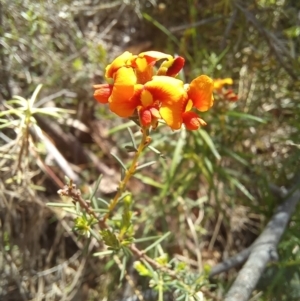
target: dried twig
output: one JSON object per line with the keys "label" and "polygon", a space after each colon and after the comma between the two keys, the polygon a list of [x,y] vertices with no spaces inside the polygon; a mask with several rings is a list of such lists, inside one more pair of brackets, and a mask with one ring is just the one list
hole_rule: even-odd
{"label": "dried twig", "polygon": [[81,182],[79,177],[73,170],[70,165],[67,161],[62,155],[56,147],[47,136],[42,133],[41,129],[37,126],[34,126],[35,134],[36,134],[40,140],[44,142],[46,148],[49,154],[51,154],[57,163],[64,172],[68,178],[72,179],[72,180],[78,184]]}
{"label": "dried twig", "polygon": [[265,37],[266,42],[268,43],[269,47],[273,52],[276,58],[281,65],[290,76],[296,81],[299,77],[294,71],[291,65],[288,65],[284,60],[284,58],[283,53],[287,53],[282,44],[274,34],[268,32],[261,24],[255,16],[254,14],[253,14],[243,6],[242,2],[238,1],[234,1],[235,5],[240,11],[242,11],[248,20],[256,29],[261,35]]}
{"label": "dried twig", "polygon": [[239,253],[218,264],[212,268],[209,275],[210,277],[211,278],[219,274],[227,271],[238,266],[239,266],[245,262],[249,256],[251,252],[251,248],[250,247],[245,249]]}
{"label": "dried twig", "polygon": [[[252,248],[256,245],[257,239],[251,246],[247,248],[235,255],[227,259],[213,267],[210,272],[210,278],[211,278],[221,273],[228,271],[233,268],[240,266],[244,263],[245,263],[251,253]],[[287,196],[288,192],[285,188],[281,187],[279,187],[271,183],[269,185],[270,192],[279,200],[283,199]]]}
{"label": "dried twig", "polygon": [[275,213],[260,236],[258,238],[251,247],[249,257],[246,263],[239,273],[235,281],[225,297],[224,301],[247,301],[255,287],[269,261],[278,259],[278,257],[276,249],[280,239],[296,206],[300,199],[300,190],[296,189],[299,185],[299,180],[296,187],[287,194],[285,202],[278,207]]}
{"label": "dried twig", "polygon": [[55,141],[57,141],[57,145],[58,145],[63,149],[67,149],[71,151],[74,159],[79,159],[87,161],[91,161],[95,167],[101,174],[111,176],[113,172],[112,170],[108,168],[105,164],[101,163],[95,154],[83,147],[81,143],[70,133],[65,133],[61,127],[50,119],[45,117],[42,118],[37,115],[36,118],[40,127]]}
{"label": "dried twig", "polygon": [[232,15],[226,27],[222,40],[220,44],[221,49],[224,50],[226,48],[227,44],[227,40],[230,32],[232,28],[236,21],[238,9],[236,7],[233,11]]}

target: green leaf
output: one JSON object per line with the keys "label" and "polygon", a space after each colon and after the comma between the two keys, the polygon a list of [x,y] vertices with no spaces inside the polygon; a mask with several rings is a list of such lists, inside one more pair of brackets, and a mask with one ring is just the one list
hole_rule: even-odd
{"label": "green leaf", "polygon": [[257,121],[255,122],[264,123],[264,125],[267,121],[266,120],[256,116],[249,114],[233,111],[228,111],[227,114],[229,116],[246,120]]}
{"label": "green leaf", "polygon": [[124,278],[126,271],[127,262],[126,261],[126,256],[124,256],[122,262],[122,267],[120,275],[119,282],[121,282]]}
{"label": "green leaf", "polygon": [[127,127],[135,126],[135,123],[133,121],[129,121],[129,122],[122,124],[119,125],[113,128],[108,131],[108,135],[110,135],[115,134],[113,133],[129,128]]}
{"label": "green leaf", "polygon": [[155,26],[158,28],[170,38],[176,45],[180,47],[180,43],[178,39],[164,26],[160,23],[154,19],[149,15],[146,13],[142,13],[143,18],[150,22]]}
{"label": "green leaf", "polygon": [[99,213],[106,213],[110,211],[107,209],[97,208],[99,209],[94,209],[93,208],[94,212]]}
{"label": "green leaf", "polygon": [[124,147],[128,153],[133,152],[137,152],[137,149],[134,147],[130,145],[127,145]]}
{"label": "green leaf", "polygon": [[228,155],[234,159],[238,162],[246,166],[249,166],[249,163],[243,158],[238,154],[229,149],[225,147],[224,146],[222,150],[226,153],[224,154],[227,154]]}
{"label": "green leaf", "polygon": [[64,209],[65,211],[73,214],[79,216],[81,216],[80,212],[77,211],[73,209],[67,208],[65,207]]}
{"label": "green leaf", "polygon": [[97,180],[95,184],[94,189],[93,189],[89,198],[92,202],[95,209],[98,209],[98,204],[96,198],[94,198],[95,195],[98,189],[102,179],[103,175],[100,175]]}
{"label": "green leaf", "polygon": [[[186,296],[187,295],[183,294],[177,298],[176,297],[176,301],[180,301],[186,298]],[[188,293],[187,296],[189,297]]]}
{"label": "green leaf", "polygon": [[106,251],[97,252],[93,254],[93,256],[98,257],[103,257],[107,255],[110,255],[114,252],[111,250],[104,250]]}
{"label": "green leaf", "polygon": [[109,229],[105,229],[101,231],[100,232],[102,237],[105,244],[110,247],[114,250],[116,250],[120,249],[120,245],[119,241],[114,233],[112,233]]}
{"label": "green leaf", "polygon": [[180,163],[182,158],[181,154],[186,141],[186,130],[183,128],[180,133],[180,136],[177,142],[176,146],[172,160],[170,168],[170,178],[174,178],[173,177],[177,168]]}
{"label": "green leaf", "polygon": [[132,212],[127,207],[127,205],[124,209],[124,211],[122,215],[121,233],[121,234],[126,232],[126,231],[131,225]]}
{"label": "green leaf", "polygon": [[149,162],[148,162],[138,166],[136,169],[137,170],[135,171],[140,170],[144,168],[152,165],[156,163],[158,161],[151,161]]}
{"label": "green leaf", "polygon": [[162,237],[160,236],[152,236],[148,237],[144,237],[137,239],[135,239],[135,243],[138,243],[147,241],[156,239]]}
{"label": "green leaf", "polygon": [[212,153],[213,153],[217,160],[220,160],[221,158],[221,157],[216,148],[211,138],[208,133],[204,130],[203,129],[199,129],[197,132],[202,138],[203,140],[207,145],[210,149]]}
{"label": "green leaf", "polygon": [[30,108],[32,108],[34,103],[35,102],[37,97],[39,93],[42,88],[43,85],[41,84],[39,84],[34,91],[29,101],[29,103],[28,103]]}
{"label": "green leaf", "polygon": [[108,207],[109,205],[109,203],[105,200],[102,198],[97,198],[97,202],[98,201],[102,203],[106,206]]}
{"label": "green leaf", "polygon": [[133,175],[135,176],[134,177],[140,180],[145,184],[150,185],[157,188],[161,189],[165,186],[164,185],[158,182],[152,178],[138,173],[137,173]]}
{"label": "green leaf", "polygon": [[22,108],[13,109],[15,108],[7,110],[6,111],[0,112],[0,117],[14,114],[20,117],[24,115],[24,111],[26,111]]}
{"label": "green leaf", "polygon": [[255,201],[255,199],[250,193],[244,185],[235,178],[231,177],[229,179],[231,183],[237,187],[242,193],[252,201]]}
{"label": "green leaf", "polygon": [[135,139],[132,131],[130,127],[127,127],[128,132],[129,132],[133,148],[134,149],[138,150],[137,149],[137,147]]}
{"label": "green leaf", "polygon": [[161,152],[152,146],[150,145],[147,147],[155,153],[161,156],[163,156]]}
{"label": "green leaf", "polygon": [[14,104],[18,104],[18,105],[27,109],[27,103],[28,103],[27,99],[24,98],[20,96],[16,95],[14,95],[12,100],[7,101],[6,103],[10,105]]}
{"label": "green leaf", "polygon": [[71,110],[62,108],[52,107],[44,107],[42,108],[33,108],[32,110],[32,114],[36,114],[47,115],[55,117],[60,117],[61,115],[61,113],[66,114],[73,114],[77,112],[75,110]]}
{"label": "green leaf", "polygon": [[116,155],[112,153],[111,154],[118,162],[125,171],[127,170],[127,168],[120,158]]}
{"label": "green leaf", "polygon": [[19,124],[19,120],[11,120],[13,121],[8,121],[5,123],[0,125],[0,129],[9,127],[13,125],[15,126]]}
{"label": "green leaf", "polygon": [[159,244],[170,235],[171,232],[167,232],[156,241],[149,246],[143,251],[146,252],[147,252]]}
{"label": "green leaf", "polygon": [[97,241],[100,241],[100,239],[99,235],[94,229],[90,228],[89,231],[91,235],[95,238],[96,238]]}

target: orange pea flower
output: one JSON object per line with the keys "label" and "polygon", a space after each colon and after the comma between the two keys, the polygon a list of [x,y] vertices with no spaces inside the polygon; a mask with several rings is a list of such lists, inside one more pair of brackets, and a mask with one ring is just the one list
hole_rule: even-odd
{"label": "orange pea flower", "polygon": [[[111,111],[121,117],[131,117],[136,110],[139,115],[141,126],[146,127],[152,126],[154,129],[160,120],[164,120],[167,125],[173,130],[180,129],[183,123],[187,129],[194,130],[206,124],[196,113],[191,111],[194,107],[201,112],[208,110],[213,104],[213,97],[212,92],[214,88],[214,81],[204,74],[193,80],[189,85],[185,85],[181,80],[175,78],[183,67],[184,63],[184,59],[180,56],[175,58],[170,55],[155,51],[149,51],[134,55],[126,51],[114,60],[111,64],[107,66],[105,74],[108,84],[95,85],[94,98],[101,103],[108,103]],[[157,71],[155,71],[155,64],[160,60],[164,60],[161,64]]]}
{"label": "orange pea flower", "polygon": [[205,126],[206,122],[202,119],[194,112],[190,111],[193,107],[202,112],[206,111],[212,107],[214,100],[212,92],[214,87],[212,79],[205,75],[201,75],[192,81],[187,87],[187,92],[189,100],[188,100],[185,111],[183,114],[183,122],[188,130],[196,130],[201,126]]}
{"label": "orange pea flower", "polygon": [[223,79],[215,79],[214,82],[214,88],[218,95],[222,97],[222,98],[232,102],[234,102],[238,100],[238,97],[232,89],[225,88],[226,85],[233,85],[233,80],[230,78],[225,78]]}

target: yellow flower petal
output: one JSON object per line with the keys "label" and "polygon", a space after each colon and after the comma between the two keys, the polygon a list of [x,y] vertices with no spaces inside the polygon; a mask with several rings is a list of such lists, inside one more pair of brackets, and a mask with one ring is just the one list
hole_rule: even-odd
{"label": "yellow flower petal", "polygon": [[106,67],[106,71],[105,76],[107,78],[112,78],[115,72],[120,68],[124,66],[126,66],[128,60],[130,60],[133,56],[131,52],[126,51],[115,59],[111,64]]}
{"label": "yellow flower petal", "polygon": [[161,59],[166,59],[170,60],[174,58],[170,55],[163,53],[155,51],[149,51],[141,53],[137,56],[133,56],[130,60],[130,65],[136,70],[136,74],[138,79],[138,83],[143,84],[144,84],[149,81],[150,81],[153,75],[153,67],[156,61],[160,60]]}
{"label": "yellow flower petal", "polygon": [[134,97],[137,90],[136,81],[136,77],[134,72],[132,68],[122,67],[117,70],[114,76],[114,83],[112,93],[110,99],[109,97],[110,109],[111,111],[122,117],[128,117],[132,115],[134,110],[138,106],[139,102],[138,98]]}
{"label": "yellow flower petal", "polygon": [[114,113],[121,117],[128,117],[132,116],[137,106],[136,104],[130,101],[126,102],[113,102],[109,104],[109,109]]}
{"label": "yellow flower petal", "polygon": [[157,99],[160,99],[164,101],[168,100],[171,101],[177,101],[181,98],[182,94],[186,94],[186,91],[185,91],[183,82],[181,80],[173,78],[174,77],[164,76],[153,76],[152,80],[146,83],[145,85],[145,89],[149,90]]}
{"label": "yellow flower petal", "polygon": [[139,54],[138,56],[142,58],[144,57],[148,60],[153,60],[157,61],[161,59],[169,59],[167,60],[173,59],[172,55],[171,55],[156,51],[147,51]]}
{"label": "yellow flower petal", "polygon": [[189,99],[186,106],[185,111],[187,112],[192,110],[193,104],[192,100],[190,99]]}
{"label": "yellow flower petal", "polygon": [[145,58],[141,58],[139,57],[135,59],[136,67],[140,72],[146,71],[144,70],[147,68],[148,64],[147,60]]}
{"label": "yellow flower petal", "polygon": [[153,98],[154,102],[158,101],[161,105],[159,111],[161,116],[169,126],[173,129],[179,129],[182,124],[182,114],[184,111],[186,105],[187,97],[186,91],[184,90],[182,81],[171,77],[165,76],[154,76],[152,81],[145,83],[145,89],[151,93]]}
{"label": "yellow flower petal", "polygon": [[180,109],[179,109],[172,107],[166,106],[162,106],[159,111],[160,114],[163,120],[165,120],[166,124],[171,128],[174,130],[180,129],[182,125],[182,117],[180,114]]}
{"label": "yellow flower petal", "polygon": [[199,111],[203,112],[208,110],[213,104],[214,99],[212,94],[214,87],[213,80],[209,77],[205,75],[201,75],[192,81],[189,86],[187,91],[189,99],[193,101],[194,108],[195,106]]}
{"label": "yellow flower petal", "polygon": [[218,90],[223,88],[224,85],[231,85],[233,84],[233,80],[230,78],[225,78],[223,79],[215,79],[214,82],[214,89]]}
{"label": "yellow flower petal", "polygon": [[145,107],[149,106],[153,104],[153,98],[152,94],[148,91],[147,90],[143,90],[141,94],[141,102],[144,107]]}
{"label": "yellow flower petal", "polygon": [[136,76],[134,70],[130,67],[122,67],[118,69],[118,70],[114,75],[113,80],[114,78],[114,85],[119,85],[132,86],[137,83],[135,82],[137,81]]}

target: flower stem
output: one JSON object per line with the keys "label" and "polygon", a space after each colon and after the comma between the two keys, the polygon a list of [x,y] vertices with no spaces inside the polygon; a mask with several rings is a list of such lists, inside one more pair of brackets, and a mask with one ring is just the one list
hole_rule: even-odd
{"label": "flower stem", "polygon": [[116,206],[118,202],[118,201],[125,189],[131,177],[132,177],[136,170],[138,164],[138,160],[143,151],[150,141],[150,137],[148,135],[148,130],[144,128],[141,129],[142,133],[142,138],[137,150],[134,156],[131,164],[129,168],[126,170],[124,179],[120,181],[117,191],[117,192],[113,199],[112,199],[108,208],[109,211],[106,213],[102,219],[102,221],[104,224]]}

